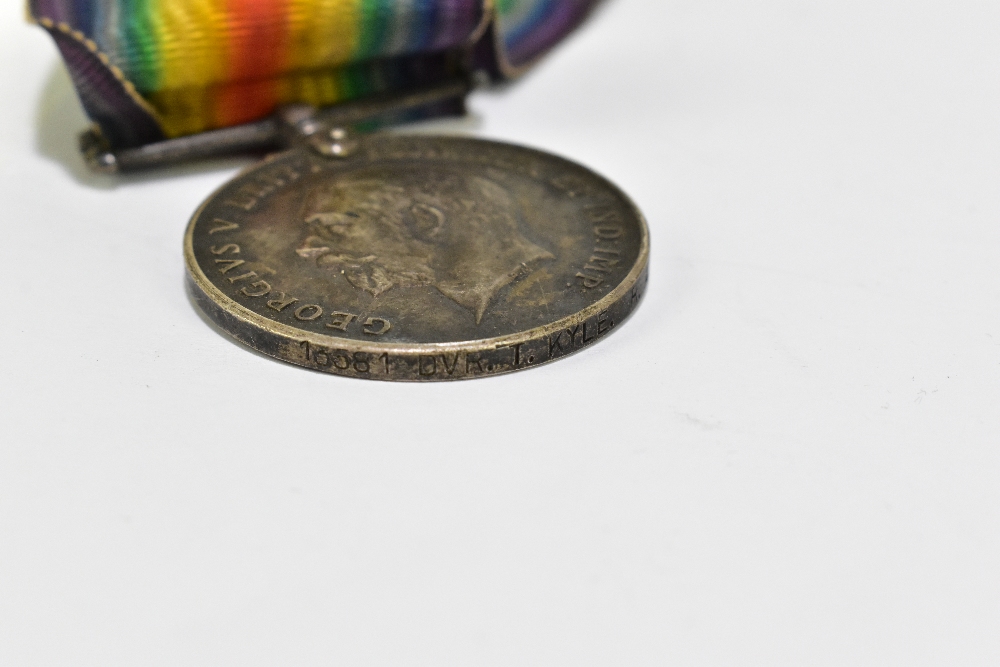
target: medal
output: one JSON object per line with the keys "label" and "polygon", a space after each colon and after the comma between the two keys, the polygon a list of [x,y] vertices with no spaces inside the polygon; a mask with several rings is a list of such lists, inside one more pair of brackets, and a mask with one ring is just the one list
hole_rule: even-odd
{"label": "medal", "polygon": [[646,284],[649,244],[646,223],[628,197],[606,180],[578,164],[528,148],[482,140],[364,131],[409,119],[462,112],[473,79],[512,77],[575,26],[592,3],[579,0],[521,0],[490,6],[468,0],[272,0],[83,1],[34,0],[31,15],[56,38],[84,105],[97,126],[80,143],[91,167],[108,172],[130,171],[207,157],[251,151],[272,153],[211,195],[192,218],[183,241],[189,288],[198,306],[226,333],[263,354],[316,370],[360,378],[412,381],[466,379],[520,370],[559,359],[603,339],[621,325],[641,300]]}

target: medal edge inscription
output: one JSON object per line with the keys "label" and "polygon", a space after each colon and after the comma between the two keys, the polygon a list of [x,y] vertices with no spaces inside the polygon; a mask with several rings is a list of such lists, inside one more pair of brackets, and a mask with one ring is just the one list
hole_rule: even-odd
{"label": "medal edge inscription", "polygon": [[[224,333],[262,354],[309,369],[349,377],[390,381],[426,382],[471,379],[509,373],[546,364],[584,349],[604,338],[627,320],[642,300],[648,280],[649,234],[645,219],[630,198],[607,179],[571,161],[533,149],[512,144],[475,139],[434,137],[436,141],[493,146],[526,151],[585,170],[620,197],[635,218],[640,234],[639,252],[631,269],[622,281],[601,299],[573,314],[551,323],[513,334],[466,341],[439,343],[392,343],[366,342],[309,332],[263,317],[237,302],[217,288],[204,273],[195,256],[193,232],[205,209],[231,182],[219,188],[202,203],[189,222],[184,239],[187,288],[196,304]],[[273,157],[240,173],[236,178],[242,178],[281,160],[285,153]]]}

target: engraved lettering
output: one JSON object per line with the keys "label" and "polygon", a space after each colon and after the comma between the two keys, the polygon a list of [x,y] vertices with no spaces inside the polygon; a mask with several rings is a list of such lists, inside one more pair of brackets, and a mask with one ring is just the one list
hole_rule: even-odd
{"label": "engraved lettering", "polygon": [[230,243],[222,246],[210,246],[210,252],[215,255],[220,255],[228,253],[236,254],[240,254],[240,246],[234,243]]}
{"label": "engraved lettering", "polygon": [[353,354],[353,366],[355,371],[361,373],[368,373],[370,370],[370,355],[360,351]]}
{"label": "engraved lettering", "polygon": [[343,312],[334,312],[329,315],[332,320],[325,325],[327,328],[336,329],[342,331],[346,331],[347,327],[356,317],[356,315]]}
{"label": "engraved lettering", "polygon": [[312,304],[308,304],[300,307],[294,311],[295,318],[301,321],[314,321],[323,315],[323,309],[318,305]]}
{"label": "engraved lettering", "polygon": [[352,366],[352,360],[350,354],[347,350],[336,350],[332,356],[334,366],[340,370],[346,370]]}
{"label": "engraved lettering", "polygon": [[432,355],[420,355],[418,358],[418,371],[420,376],[431,376],[436,375],[437,357]]}
{"label": "engraved lettering", "polygon": [[596,223],[593,229],[596,237],[596,241],[593,252],[584,266],[582,271],[576,274],[585,289],[592,289],[602,285],[605,279],[598,274],[611,272],[612,268],[620,263],[621,251],[611,245],[618,243],[617,239],[623,235],[624,231],[620,224],[608,224],[621,222],[621,218],[619,212],[612,210],[592,211],[588,214],[592,221]]}
{"label": "engraved lettering", "polygon": [[287,184],[298,179],[300,174],[290,166],[284,165],[255,175],[253,181],[243,184],[237,189],[235,197],[226,200],[224,204],[247,211],[251,211],[262,201]]}
{"label": "engraved lettering", "polygon": [[609,315],[607,309],[598,314],[597,321],[597,335],[601,336],[608,332],[614,325],[614,321],[609,318]]}
{"label": "engraved lettering", "polygon": [[313,349],[308,341],[303,341],[300,345],[304,348],[306,361],[312,361],[318,365],[318,366],[327,368],[331,366],[333,362],[331,356],[325,351],[321,349]]}
{"label": "engraved lettering", "polygon": [[604,281],[603,277],[589,275],[582,272],[577,272],[576,277],[581,279],[583,287],[590,289],[600,286]]}
{"label": "engraved lettering", "polygon": [[228,199],[224,201],[224,205],[230,206],[241,209],[245,211],[251,211],[257,203],[257,199],[253,197],[249,196],[244,199]]}
{"label": "engraved lettering", "polygon": [[521,348],[523,345],[523,343],[516,343],[516,344],[505,346],[497,346],[500,348],[513,348],[514,352],[514,368],[518,368],[521,364]]}
{"label": "engraved lettering", "polygon": [[629,307],[630,307],[637,303],[640,297],[638,285],[634,285],[631,291]]}
{"label": "engraved lettering", "polygon": [[606,273],[610,272],[612,267],[616,266],[619,262],[617,259],[603,258],[593,254],[588,261],[589,263],[584,266],[584,270],[598,271]]}
{"label": "engraved lettering", "polygon": [[587,332],[587,323],[585,320],[582,325],[583,326],[582,339],[582,343],[585,345],[594,339],[597,336],[591,335],[588,339]]}
{"label": "engraved lettering", "polygon": [[273,189],[273,185],[257,182],[252,182],[244,184],[240,188],[240,192],[248,195],[256,200],[262,199],[271,193]]}
{"label": "engraved lettering", "polygon": [[259,201],[261,199],[269,194],[269,190],[255,183],[246,183],[239,188],[237,194],[238,198],[227,201],[226,204],[240,208],[246,211],[250,211],[255,208]]}
{"label": "engraved lettering", "polygon": [[212,221],[216,226],[209,230],[209,235],[221,232],[232,231],[238,229],[239,227],[238,223],[229,222],[222,219],[217,218]]}
{"label": "engraved lettering", "polygon": [[[564,353],[564,349],[561,342],[561,339],[564,332],[559,332],[556,336],[548,335],[548,350],[549,358],[553,358],[555,350],[558,350],[560,354]],[[571,343],[572,345],[572,338]]]}
{"label": "engraved lettering", "polygon": [[474,363],[479,373],[484,372],[482,361],[479,355],[475,355],[467,354],[466,356],[465,371],[468,375]]}
{"label": "engraved lettering", "polygon": [[379,355],[378,359],[382,360],[384,364],[385,373],[388,374],[389,372],[389,357],[388,353],[384,353]]}
{"label": "engraved lettering", "polygon": [[448,355],[444,354],[441,355],[441,359],[443,363],[445,371],[450,375],[454,374],[456,368],[460,357],[460,353],[455,353],[450,365],[448,361]]}
{"label": "engraved lettering", "polygon": [[588,211],[588,217],[591,222],[595,224],[606,223],[612,223],[621,222],[621,216],[619,212],[613,209],[601,209]]}
{"label": "engraved lettering", "polygon": [[215,260],[215,264],[225,265],[224,267],[220,268],[219,273],[224,274],[233,269],[245,263],[245,260],[239,259],[219,259]]}
{"label": "engraved lettering", "polygon": [[251,297],[262,297],[268,295],[271,291],[272,287],[265,281],[257,281],[241,289],[240,292],[246,296]]}
{"label": "engraved lettering", "polygon": [[606,267],[608,271],[612,267],[616,266],[620,263],[619,259],[612,257],[602,257],[597,254],[593,254],[587,261],[598,266]]}
{"label": "engraved lettering", "polygon": [[576,346],[576,339],[577,335],[580,331],[582,325],[578,325],[572,329],[566,329],[566,333],[570,335],[571,339],[570,347]]}
{"label": "engraved lettering", "polygon": [[266,303],[267,307],[280,312],[290,305],[298,301],[298,299],[293,297],[288,296],[283,292],[275,292],[279,297]]}
{"label": "engraved lettering", "polygon": [[260,174],[258,180],[270,188],[269,192],[285,186],[288,183],[297,179],[299,175],[294,169],[287,165],[269,170]]}
{"label": "engraved lettering", "polygon": [[[363,326],[363,332],[368,335],[379,336],[384,334],[390,330],[391,326],[390,322],[386,319],[374,317],[368,317]],[[379,323],[377,328],[375,323]]]}
{"label": "engraved lettering", "polygon": [[228,278],[229,282],[233,284],[239,281],[258,277],[258,273],[252,271],[245,273],[238,276]]}

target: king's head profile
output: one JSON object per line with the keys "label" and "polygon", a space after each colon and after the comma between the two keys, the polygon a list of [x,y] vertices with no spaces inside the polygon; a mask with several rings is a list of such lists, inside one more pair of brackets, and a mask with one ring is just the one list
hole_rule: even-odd
{"label": "king's head profile", "polygon": [[529,240],[524,233],[524,213],[518,202],[504,187],[480,175],[436,168],[415,173],[398,170],[350,175],[312,190],[303,205],[302,219],[306,227],[306,238],[297,250],[298,256],[343,274],[353,286],[376,296],[395,288],[430,285],[473,314],[477,323],[481,321],[488,305],[500,289],[534,269],[538,262],[554,258],[551,253]]}

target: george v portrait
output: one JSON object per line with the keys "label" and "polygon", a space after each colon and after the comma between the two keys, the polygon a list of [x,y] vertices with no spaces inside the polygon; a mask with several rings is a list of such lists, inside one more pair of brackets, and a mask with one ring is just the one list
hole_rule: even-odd
{"label": "george v portrait", "polygon": [[478,325],[497,292],[555,256],[525,236],[524,211],[515,198],[499,183],[474,173],[430,168],[417,173],[399,170],[352,174],[314,188],[303,203],[301,219],[305,227],[304,240],[295,252],[303,259],[342,275],[355,287],[376,297],[392,289],[429,285],[471,313]]}

